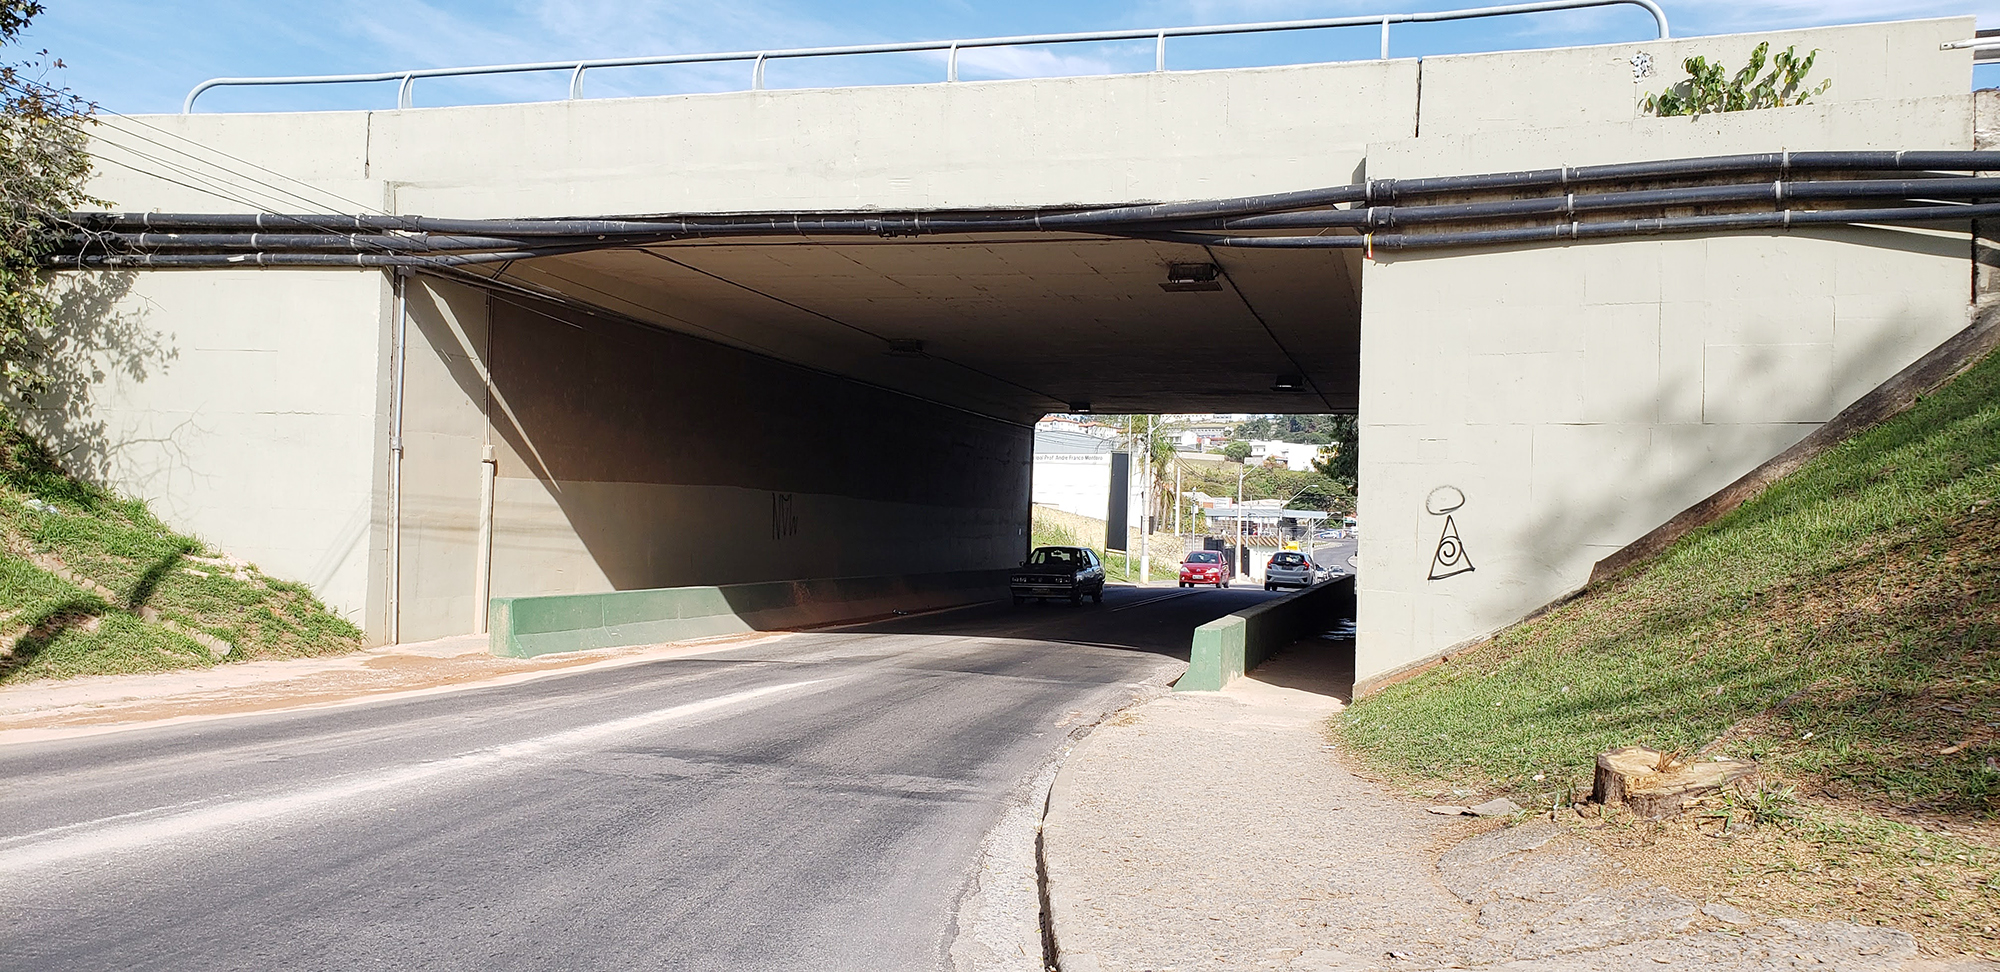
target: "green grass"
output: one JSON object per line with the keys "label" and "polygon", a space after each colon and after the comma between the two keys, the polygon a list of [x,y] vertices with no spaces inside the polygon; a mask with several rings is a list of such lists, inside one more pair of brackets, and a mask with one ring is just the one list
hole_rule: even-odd
{"label": "green grass", "polygon": [[[1031,547],[1048,546],[1083,546],[1097,551],[1105,566],[1107,580],[1118,582],[1137,582],[1140,574],[1136,553],[1106,550],[1102,540],[1093,542],[1082,537],[1073,523],[1065,523],[1064,519],[1080,521],[1084,518],[1036,506],[1032,508],[1031,529]],[[1156,556],[1151,558],[1154,580],[1172,579],[1176,576],[1177,564],[1171,564]],[[1091,521],[1101,527],[1103,520]]]}
{"label": "green grass", "polygon": [[[228,661],[321,654],[359,649],[361,634],[354,626],[330,612],[303,587],[266,577],[252,566],[231,561],[192,538],[174,533],[152,516],[143,503],[123,499],[65,475],[49,454],[0,414],[0,650],[0,685],[36,679],[202,667]],[[195,639],[161,621],[218,638],[232,648],[223,659]]]}
{"label": "green grass", "polygon": [[1594,756],[1632,742],[1691,753],[1703,750],[1757,757],[1773,775],[1810,784],[1814,793],[1892,811],[1990,821],[2000,818],[2000,536],[2000,357],[1990,358],[1906,413],[1853,438],[1631,574],[1603,584],[1459,659],[1356,703],[1333,729],[1358,756],[1425,788],[1531,792],[1587,791]]}

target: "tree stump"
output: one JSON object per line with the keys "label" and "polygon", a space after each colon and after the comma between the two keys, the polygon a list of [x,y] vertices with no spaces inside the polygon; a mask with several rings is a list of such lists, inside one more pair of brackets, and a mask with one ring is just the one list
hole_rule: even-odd
{"label": "tree stump", "polygon": [[1738,760],[1685,762],[1665,753],[1645,747],[1633,746],[1603,753],[1597,759],[1592,801],[1608,807],[1622,805],[1639,817],[1658,820],[1673,815],[1691,801],[1718,791],[1725,785],[1754,775],[1756,763]]}

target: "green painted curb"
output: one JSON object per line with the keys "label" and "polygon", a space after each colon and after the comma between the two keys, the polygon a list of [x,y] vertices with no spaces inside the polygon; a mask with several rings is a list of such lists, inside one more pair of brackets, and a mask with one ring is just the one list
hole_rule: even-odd
{"label": "green painted curb", "polygon": [[1308,588],[1205,623],[1195,629],[1187,672],[1174,683],[1174,691],[1217,691],[1259,665],[1275,651],[1307,635],[1328,627],[1332,620],[1355,610],[1355,577],[1350,575]]}
{"label": "green painted curb", "polygon": [[561,595],[492,598],[489,609],[489,653],[503,657],[530,657],[550,653],[653,644],[826,623],[903,611],[923,610],[1007,596],[1008,570],[849,578],[831,578]]}

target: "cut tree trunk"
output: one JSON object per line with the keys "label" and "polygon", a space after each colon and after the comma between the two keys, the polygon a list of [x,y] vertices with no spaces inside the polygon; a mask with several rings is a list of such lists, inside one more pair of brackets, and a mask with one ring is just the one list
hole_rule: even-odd
{"label": "cut tree trunk", "polygon": [[1658,820],[1676,814],[1689,802],[1720,790],[1724,785],[1754,775],[1756,763],[1738,760],[1682,762],[1647,747],[1633,746],[1603,753],[1597,759],[1592,801],[1608,807],[1622,805],[1639,817]]}

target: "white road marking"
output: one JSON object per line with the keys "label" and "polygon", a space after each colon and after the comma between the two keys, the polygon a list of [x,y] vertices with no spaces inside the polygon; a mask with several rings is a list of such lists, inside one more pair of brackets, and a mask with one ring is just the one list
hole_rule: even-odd
{"label": "white road marking", "polygon": [[[254,824],[448,776],[495,768],[516,769],[556,753],[603,740],[623,737],[637,730],[826,681],[818,679],[762,687],[413,765],[359,776],[335,784],[259,798],[241,800],[138,822],[104,827],[0,851],[0,874],[14,874],[86,858],[127,852],[176,841],[212,831]],[[38,833],[75,830],[75,824]],[[147,815],[172,808],[136,812]],[[104,818],[108,822],[133,815]]]}
{"label": "white road marking", "polygon": [[1199,592],[1192,590],[1185,590],[1176,592],[1164,594],[1133,603],[1110,609],[1115,612],[1127,610],[1159,601],[1192,595]]}

